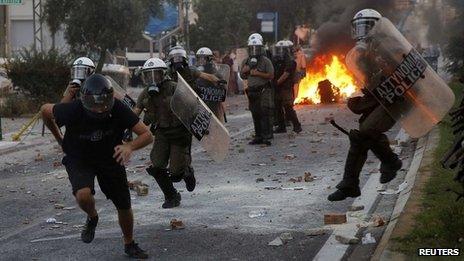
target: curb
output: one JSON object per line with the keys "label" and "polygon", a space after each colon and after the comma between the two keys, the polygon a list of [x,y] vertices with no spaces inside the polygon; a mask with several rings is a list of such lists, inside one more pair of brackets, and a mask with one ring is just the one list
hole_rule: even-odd
{"label": "curb", "polygon": [[438,134],[438,128],[434,128],[430,133],[418,140],[412,163],[405,178],[405,181],[409,186],[399,194],[389,222],[377,247],[371,259],[375,261],[380,260],[395,260],[406,258],[399,253],[395,256],[396,253],[392,253],[387,250],[390,240],[400,217],[407,204],[412,192],[417,189],[416,186],[416,178],[419,171],[423,164],[424,155],[431,150],[433,151],[436,146],[432,141],[431,137]]}

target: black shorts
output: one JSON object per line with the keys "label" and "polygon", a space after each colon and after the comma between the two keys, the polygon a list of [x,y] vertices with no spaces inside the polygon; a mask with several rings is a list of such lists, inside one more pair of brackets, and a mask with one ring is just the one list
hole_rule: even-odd
{"label": "black shorts", "polygon": [[97,178],[100,188],[107,198],[111,200],[118,210],[126,210],[131,208],[131,202],[125,167],[120,165],[115,162],[106,163],[94,163],[67,157],[65,156],[62,162],[66,169],[72,188],[74,196],[78,190],[85,188],[90,188],[92,193],[95,194],[94,185],[95,176]]}

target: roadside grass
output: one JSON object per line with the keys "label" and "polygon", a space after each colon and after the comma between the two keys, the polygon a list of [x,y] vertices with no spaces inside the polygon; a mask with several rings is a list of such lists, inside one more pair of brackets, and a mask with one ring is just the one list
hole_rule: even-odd
{"label": "roadside grass", "polygon": [[[422,192],[421,207],[421,212],[415,216],[415,225],[407,236],[400,238],[395,238],[395,248],[399,251],[411,257],[416,257],[418,248],[460,248],[464,250],[464,198],[456,202],[457,194],[445,190],[450,189],[459,192],[464,192],[463,186],[454,181],[455,171],[446,170],[441,167],[440,162],[442,157],[454,142],[454,137],[452,133],[451,122],[448,116],[439,126],[440,137],[438,146],[434,153],[434,160],[430,167],[433,174],[427,182]],[[460,102],[464,88],[464,85],[456,83],[450,84],[456,95],[456,101]]]}

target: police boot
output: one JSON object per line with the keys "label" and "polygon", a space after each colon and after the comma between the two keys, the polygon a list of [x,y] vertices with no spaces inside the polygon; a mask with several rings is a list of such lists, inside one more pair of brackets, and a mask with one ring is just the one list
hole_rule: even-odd
{"label": "police boot", "polygon": [[359,186],[359,175],[362,169],[367,158],[368,148],[362,144],[362,140],[359,131],[355,130],[351,130],[349,135],[350,141],[350,147],[346,161],[343,179],[336,187],[338,190],[328,196],[328,201],[340,201],[345,199],[348,197],[357,197],[361,195],[361,192]]}
{"label": "police boot", "polygon": [[163,203],[162,208],[172,208],[176,207],[180,205],[181,197],[180,193],[175,189],[166,169],[161,169],[150,166],[147,170],[149,175],[154,177],[165,197],[165,202]]}
{"label": "police boot", "polygon": [[401,169],[402,165],[402,161],[398,157],[392,150],[388,138],[385,134],[381,134],[380,136],[375,139],[372,139],[370,143],[370,148],[372,151],[381,162],[380,173],[381,173],[380,182],[382,184],[388,183],[394,179],[397,175],[397,171]]}
{"label": "police boot", "polygon": [[186,185],[186,189],[190,192],[194,191],[196,184],[196,180],[194,175],[194,171],[193,167],[189,166],[187,169],[186,173],[185,171],[184,180]]}

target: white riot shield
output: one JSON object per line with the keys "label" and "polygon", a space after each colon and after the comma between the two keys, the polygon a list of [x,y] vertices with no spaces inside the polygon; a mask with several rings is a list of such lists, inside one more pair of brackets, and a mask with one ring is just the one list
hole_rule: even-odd
{"label": "white riot shield", "polygon": [[346,58],[347,66],[361,84],[371,92],[385,109],[394,119],[399,121],[407,133],[413,138],[417,138],[426,134],[444,117],[454,104],[455,96],[447,85],[388,19],[382,17],[376,24],[369,34],[365,45],[358,45],[349,52]]}
{"label": "white riot shield", "polygon": [[230,138],[229,132],[227,130],[214,114],[195,92],[185,81],[179,73],[178,76],[178,81],[176,90],[171,100],[171,108],[174,113],[195,138],[200,141],[201,145],[205,149],[212,159],[218,162],[222,162],[229,152]]}

